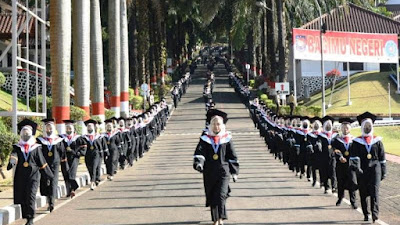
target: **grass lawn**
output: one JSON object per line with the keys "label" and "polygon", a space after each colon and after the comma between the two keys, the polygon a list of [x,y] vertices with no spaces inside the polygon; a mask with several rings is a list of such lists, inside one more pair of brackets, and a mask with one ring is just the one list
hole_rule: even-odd
{"label": "grass lawn", "polygon": [[[8,93],[3,90],[0,90],[0,109],[3,110],[11,110],[12,108],[12,95]],[[26,106],[25,102],[18,98],[17,100],[18,104],[18,109],[25,111],[26,111]]]}
{"label": "grass lawn", "polygon": [[[347,107],[348,94],[347,83],[347,79],[337,84],[332,99],[332,107],[327,110],[327,114],[358,114],[367,111],[387,115],[389,114],[388,97],[388,83],[390,82],[391,86],[391,99],[392,113],[400,113],[400,95],[395,94],[396,89],[394,86],[393,82],[390,81],[388,76],[391,73],[387,72],[380,73],[378,72],[364,72],[351,76],[351,97],[352,105]],[[303,105],[308,106],[314,105],[317,106],[321,106],[322,93],[315,94],[317,95],[312,96],[310,101]],[[329,103],[331,89],[326,90],[326,96],[325,100],[327,106]]]}
{"label": "grass lawn", "polygon": [[[400,136],[400,126],[387,126],[383,127],[374,127],[374,135],[383,137],[382,141],[384,145],[385,151],[386,152],[391,154],[400,156],[400,148],[399,144]],[[361,135],[361,130],[358,128],[356,128],[351,131],[352,135],[356,137]]]}

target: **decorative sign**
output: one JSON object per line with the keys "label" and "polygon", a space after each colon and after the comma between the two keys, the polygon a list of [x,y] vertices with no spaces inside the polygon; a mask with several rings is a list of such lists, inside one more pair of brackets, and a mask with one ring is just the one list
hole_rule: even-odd
{"label": "decorative sign", "polygon": [[[398,59],[398,38],[397,34],[379,34],[365,33],[339,32],[327,31],[323,36],[323,48],[324,60],[328,61],[351,62],[393,63],[397,63]],[[293,29],[293,46],[295,59],[314,60],[321,60],[320,32],[319,30],[297,29]]]}

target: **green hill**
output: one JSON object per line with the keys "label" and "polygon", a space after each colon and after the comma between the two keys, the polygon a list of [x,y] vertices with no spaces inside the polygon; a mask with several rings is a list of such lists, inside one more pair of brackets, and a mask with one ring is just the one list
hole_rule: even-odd
{"label": "green hill", "polygon": [[[0,89],[0,111],[9,110],[13,109],[12,108],[12,95],[8,93],[3,90]],[[26,106],[25,102],[18,98],[18,109],[26,111]]]}
{"label": "green hill", "polygon": [[[351,76],[351,97],[352,105],[347,107],[348,94],[347,83],[347,79],[337,84],[332,98],[332,106],[327,110],[327,114],[358,114],[367,111],[387,115],[389,114],[388,97],[388,83],[391,83],[391,99],[392,113],[400,113],[400,95],[395,94],[396,88],[393,83],[389,79],[389,72],[385,72],[381,73],[377,72],[364,72]],[[304,104],[307,106],[321,106],[321,101],[322,93],[312,96],[310,101]],[[327,89],[326,92],[326,104],[328,105],[330,97],[331,89]]]}

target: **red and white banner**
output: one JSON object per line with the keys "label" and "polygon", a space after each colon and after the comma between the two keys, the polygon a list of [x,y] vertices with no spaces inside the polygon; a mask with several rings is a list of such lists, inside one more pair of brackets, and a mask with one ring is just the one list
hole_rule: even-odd
{"label": "red and white banner", "polygon": [[[324,60],[328,61],[351,62],[393,63],[398,63],[398,38],[397,34],[379,34],[363,33],[341,32],[327,31],[323,36],[323,48]],[[320,34],[320,30],[297,29],[293,29],[293,46],[295,59],[314,60],[321,60]]]}

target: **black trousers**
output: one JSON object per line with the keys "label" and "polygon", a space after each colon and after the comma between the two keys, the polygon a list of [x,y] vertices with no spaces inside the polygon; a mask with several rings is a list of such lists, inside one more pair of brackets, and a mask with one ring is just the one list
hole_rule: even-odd
{"label": "black trousers", "polygon": [[293,115],[294,107],[294,103],[291,103],[289,104],[290,108],[290,115]]}

